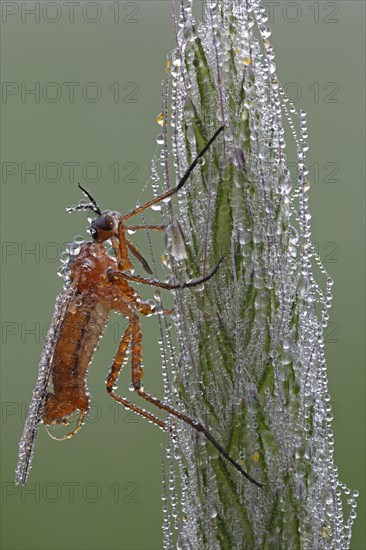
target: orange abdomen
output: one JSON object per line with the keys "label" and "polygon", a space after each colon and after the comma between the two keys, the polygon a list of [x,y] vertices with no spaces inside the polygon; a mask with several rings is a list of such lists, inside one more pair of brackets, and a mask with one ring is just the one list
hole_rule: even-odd
{"label": "orange abdomen", "polygon": [[98,344],[99,340],[103,333],[109,316],[110,308],[101,302],[90,292],[83,292],[75,297],[69,305],[59,336],[53,360],[52,375],[53,393],[48,393],[43,416],[44,423],[48,425],[54,422],[59,422],[77,410],[87,412],[89,405],[89,398],[86,385],[87,370]]}

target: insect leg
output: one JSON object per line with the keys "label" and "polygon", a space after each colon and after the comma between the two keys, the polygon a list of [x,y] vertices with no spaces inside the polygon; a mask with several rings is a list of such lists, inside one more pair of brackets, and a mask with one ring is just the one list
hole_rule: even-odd
{"label": "insect leg", "polygon": [[160,427],[164,429],[166,428],[165,422],[148,412],[127,400],[127,399],[116,394],[114,390],[121,369],[126,352],[131,339],[132,329],[132,323],[131,320],[121,340],[112,366],[108,376],[106,385],[109,395],[116,401],[124,406],[146,418]]}
{"label": "insect leg", "polygon": [[139,319],[136,317],[132,319],[131,327],[132,331],[132,383],[137,393],[144,399],[150,403],[185,422],[198,432],[202,433],[225,458],[250,481],[259,487],[264,486],[251,477],[225,450],[214,438],[206,428],[201,424],[195,421],[186,415],[145,392],[141,384],[141,380],[143,373],[141,364],[142,334]]}
{"label": "insect leg", "polygon": [[126,237],[124,232],[124,228],[121,223],[118,228],[118,238],[114,236],[111,239],[112,244],[116,257],[118,265],[122,270],[127,270],[132,269],[132,265],[128,257],[128,253],[127,244],[128,239]]}
{"label": "insect leg", "polygon": [[[157,309],[155,304],[155,306],[152,305],[148,302],[143,301],[139,301],[137,305],[139,312],[143,315],[144,315],[148,316],[158,312],[155,310]],[[171,314],[173,311],[173,309],[165,309],[162,311],[166,314]]]}
{"label": "insect leg", "polygon": [[166,225],[136,225],[134,226],[125,226],[125,230],[129,231],[146,230],[152,230],[165,231],[166,227]]}
{"label": "insect leg", "polygon": [[116,258],[120,257],[119,262],[119,267],[122,271],[133,268],[128,258],[127,241],[125,234],[125,228],[124,224],[126,220],[152,206],[173,195],[179,191],[186,182],[196,166],[198,161],[206,152],[219,135],[224,130],[224,126],[221,126],[214,134],[199,153],[188,168],[176,187],[166,192],[152,200],[136,208],[120,218],[118,230],[119,252]]}
{"label": "insect leg", "polygon": [[141,253],[137,246],[132,243],[129,239],[126,239],[127,245],[130,250],[134,256],[138,259],[147,273],[151,274],[153,273],[148,263]]}
{"label": "insect leg", "polygon": [[133,216],[142,212],[146,209],[163,200],[173,195],[179,191],[186,182],[192,172],[196,166],[199,159],[204,155],[211,145],[216,139],[220,133],[224,130],[224,126],[221,126],[210,139],[202,150],[201,150],[188,168],[176,187],[166,192],[152,200],[136,208],[125,215],[121,218],[121,222],[123,225],[125,221]]}
{"label": "insect leg", "polygon": [[196,279],[183,283],[170,284],[158,281],[153,279],[141,277],[140,276],[114,270],[110,267],[107,271],[107,275],[110,280],[117,279],[122,279],[132,281],[138,283],[149,285],[170,290],[188,288],[194,286],[199,285],[205,282],[211,278],[218,270],[223,258],[221,258],[213,270],[207,275],[201,278]]}

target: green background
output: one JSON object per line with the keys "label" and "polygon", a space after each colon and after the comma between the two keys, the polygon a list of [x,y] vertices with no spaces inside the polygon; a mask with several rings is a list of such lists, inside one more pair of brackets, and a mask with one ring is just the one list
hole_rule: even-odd
{"label": "green background", "polygon": [[[121,317],[113,317],[90,371],[89,384],[93,399],[92,417],[76,439],[62,443],[53,442],[41,428],[29,482],[23,491],[13,485],[18,442],[35,379],[43,339],[41,332],[50,320],[55,298],[62,285],[57,275],[57,252],[77,234],[85,235],[86,215],[82,213],[66,214],[64,208],[81,198],[75,184],[79,179],[97,197],[102,209],[131,210],[147,182],[159,128],[154,119],[161,109],[161,87],[166,53],[174,46],[170,1],[145,1],[81,3],[75,6],[74,23],[69,21],[68,8],[59,1],[60,21],[49,22],[58,15],[54,3],[41,2],[40,22],[29,14],[21,21],[21,4],[31,10],[35,2],[3,3],[20,8],[18,13],[7,17],[4,11],[1,24],[2,82],[29,88],[40,82],[41,94],[38,104],[30,94],[22,100],[20,92],[2,98],[2,168],[18,166],[18,173],[2,179],[2,364],[1,379],[2,405],[2,546],[3,550],[55,549],[89,549],[157,550],[162,548],[161,449],[166,436],[153,426],[114,406],[104,390],[104,379],[125,323]],[[266,3],[271,9],[272,42],[276,50],[278,75],[292,97],[299,96],[296,106],[308,110],[310,148],[307,165],[313,166],[311,196],[313,235],[327,269],[335,280],[334,299],[326,346],[330,392],[334,411],[335,455],[342,482],[361,493],[351,549],[365,550],[364,525],[364,327],[363,199],[364,189],[364,5],[362,1],[322,2],[280,2]],[[156,318],[144,319],[145,388],[161,395],[161,361],[157,342],[158,330]],[[94,103],[82,97],[81,88],[87,83],[96,82],[102,91],[102,98]],[[100,180],[92,184],[81,171],[88,162],[98,163],[102,171]],[[21,162],[29,168],[39,161],[42,174],[38,183],[29,173],[21,182]],[[49,82],[57,82],[63,91],[60,100],[53,103],[42,98],[42,88],[49,99],[56,88],[43,88]],[[65,82],[79,82],[73,104],[69,100]],[[137,102],[125,102],[133,87],[122,88],[130,82],[138,85]],[[136,182],[123,181],[131,168],[125,163],[137,163]],[[119,381],[120,392],[126,395],[130,376],[126,371]],[[120,163],[120,181],[114,182],[110,166]],[[70,179],[66,163],[78,162],[73,183]],[[121,96],[117,103],[109,86],[118,81]],[[58,182],[48,182],[57,175],[50,162],[56,163],[63,169]],[[163,238],[156,237],[153,244],[159,255],[164,251]],[[151,196],[148,186],[141,195],[144,201]],[[95,173],[91,167],[86,176],[92,179]],[[37,334],[26,333],[34,327]],[[34,248],[37,254],[25,253]]]}

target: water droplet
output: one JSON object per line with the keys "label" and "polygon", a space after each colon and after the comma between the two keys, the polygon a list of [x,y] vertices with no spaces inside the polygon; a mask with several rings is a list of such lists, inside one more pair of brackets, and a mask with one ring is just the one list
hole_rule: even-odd
{"label": "water droplet", "polygon": [[217,508],[214,506],[212,506],[211,511],[210,517],[213,519],[217,517],[218,511],[217,513]]}
{"label": "water droplet", "polygon": [[268,39],[271,34],[271,29],[268,27],[265,26],[261,28],[261,32],[262,36],[266,39]]}
{"label": "water droplet", "polygon": [[161,112],[156,118],[156,122],[161,126],[165,125],[164,124],[164,114]]}
{"label": "water droplet", "polygon": [[70,254],[74,256],[79,254],[81,249],[80,243],[74,242],[68,244],[68,250]]}

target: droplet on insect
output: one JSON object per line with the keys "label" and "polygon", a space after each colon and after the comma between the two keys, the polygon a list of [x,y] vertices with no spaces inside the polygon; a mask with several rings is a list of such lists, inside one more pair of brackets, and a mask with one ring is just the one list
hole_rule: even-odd
{"label": "droplet on insect", "polygon": [[57,272],[57,275],[64,279],[65,283],[67,281],[71,272],[71,271],[67,264],[65,264],[60,267]]}
{"label": "droplet on insect", "polygon": [[68,244],[68,250],[71,256],[72,255],[78,255],[80,252],[81,248],[80,244],[76,242],[73,242]]}
{"label": "droplet on insect", "polygon": [[150,306],[152,314],[153,313],[155,312],[157,305],[154,301],[155,300],[149,299],[145,301],[147,302]]}
{"label": "droplet on insect", "polygon": [[60,257],[60,261],[63,263],[67,263],[69,260],[69,253],[67,251],[63,251]]}
{"label": "droplet on insect", "polygon": [[90,247],[90,253],[96,258],[101,258],[103,254],[103,250],[96,244],[98,243],[92,243],[92,244]]}

